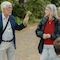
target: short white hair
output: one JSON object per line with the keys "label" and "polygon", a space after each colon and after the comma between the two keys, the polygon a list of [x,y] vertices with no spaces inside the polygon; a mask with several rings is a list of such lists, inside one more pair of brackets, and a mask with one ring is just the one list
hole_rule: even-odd
{"label": "short white hair", "polygon": [[8,1],[5,1],[1,3],[1,9],[3,12],[3,8],[7,8],[5,7],[13,4]]}
{"label": "short white hair", "polygon": [[47,8],[51,11],[50,14],[49,18],[52,19],[54,18],[52,17],[58,18],[57,11],[57,7],[53,4],[49,4],[48,3]]}

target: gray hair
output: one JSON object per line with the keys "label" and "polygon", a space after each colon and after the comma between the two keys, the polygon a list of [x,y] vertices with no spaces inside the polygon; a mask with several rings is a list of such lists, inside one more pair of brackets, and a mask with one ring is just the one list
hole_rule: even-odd
{"label": "gray hair", "polygon": [[5,2],[1,3],[1,9],[3,12],[3,8],[6,8],[6,6],[11,5],[13,4],[8,1],[3,1]]}
{"label": "gray hair", "polygon": [[48,4],[46,8],[47,8],[51,11],[50,14],[49,18],[51,21],[54,17],[57,18],[58,18],[57,11],[57,9],[55,5],[53,4]]}

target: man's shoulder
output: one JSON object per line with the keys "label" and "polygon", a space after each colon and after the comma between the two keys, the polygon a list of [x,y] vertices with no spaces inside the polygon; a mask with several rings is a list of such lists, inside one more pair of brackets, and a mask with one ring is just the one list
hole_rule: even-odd
{"label": "man's shoulder", "polygon": [[12,20],[16,20],[15,19],[13,15],[10,15],[10,17]]}
{"label": "man's shoulder", "polygon": [[14,16],[12,15],[9,16],[12,18],[14,18]]}

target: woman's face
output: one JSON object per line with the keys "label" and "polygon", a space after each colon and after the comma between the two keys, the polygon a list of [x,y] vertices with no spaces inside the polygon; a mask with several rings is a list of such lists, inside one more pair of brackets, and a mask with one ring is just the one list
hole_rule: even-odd
{"label": "woman's face", "polygon": [[50,16],[50,12],[49,8],[46,8],[45,11],[45,16],[49,16],[48,17]]}

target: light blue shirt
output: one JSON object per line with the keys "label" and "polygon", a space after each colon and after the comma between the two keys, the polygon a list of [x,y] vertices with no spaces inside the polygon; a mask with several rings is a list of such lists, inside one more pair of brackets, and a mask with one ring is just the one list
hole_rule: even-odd
{"label": "light blue shirt", "polygon": [[[6,40],[4,41],[9,40],[13,39],[13,31],[12,30],[10,20],[8,24],[8,25],[2,36],[2,40]],[[8,16],[7,20],[6,18],[3,13],[2,15],[3,25],[3,29],[4,29],[8,20],[9,16]]]}

